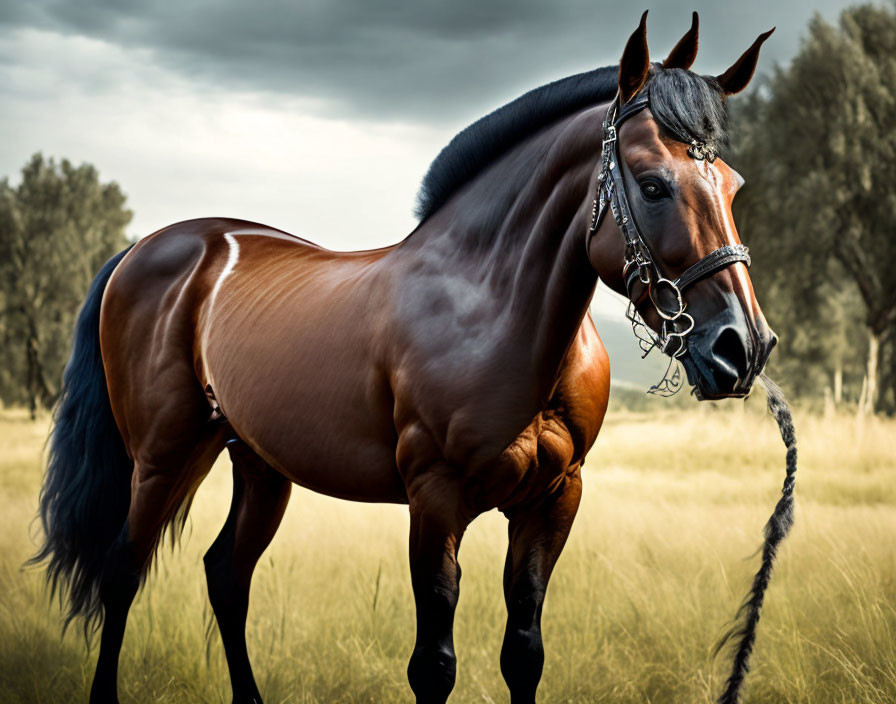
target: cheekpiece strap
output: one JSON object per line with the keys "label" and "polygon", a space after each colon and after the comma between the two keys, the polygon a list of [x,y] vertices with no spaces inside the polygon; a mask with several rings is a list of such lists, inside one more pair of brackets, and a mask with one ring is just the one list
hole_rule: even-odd
{"label": "cheekpiece strap", "polygon": [[627,226],[632,219],[625,206],[619,207],[613,195],[613,190],[622,188],[622,178],[619,164],[617,140],[619,127],[629,118],[649,106],[649,94],[645,91],[634,99],[620,106],[620,96],[617,94],[607,111],[603,124],[602,167],[599,175],[598,194],[593,203],[589,232],[586,247],[590,244],[590,237],[594,235],[599,227],[608,208],[612,210],[615,220],[622,230],[628,244],[634,244],[638,238]]}

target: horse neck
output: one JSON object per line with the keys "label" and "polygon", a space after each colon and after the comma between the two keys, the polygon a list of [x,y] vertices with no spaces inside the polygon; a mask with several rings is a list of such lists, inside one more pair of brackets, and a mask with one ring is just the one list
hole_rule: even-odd
{"label": "horse neck", "polygon": [[593,194],[589,185],[600,157],[601,123],[606,108],[590,108],[565,119],[530,138],[488,168],[431,217],[406,242],[426,257],[437,257],[444,271],[458,272],[467,285],[486,288],[494,307],[496,345],[523,345],[532,351],[530,372],[535,378],[539,397],[544,401],[551,393],[566,354],[580,328],[598,278],[587,257],[585,242]]}

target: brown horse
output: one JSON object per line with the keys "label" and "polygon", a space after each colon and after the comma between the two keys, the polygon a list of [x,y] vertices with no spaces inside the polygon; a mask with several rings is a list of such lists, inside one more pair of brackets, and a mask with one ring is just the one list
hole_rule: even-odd
{"label": "brown horse", "polygon": [[70,617],[85,616],[87,627],[103,625],[91,702],[116,702],[117,663],[129,608],[166,525],[181,525],[194,491],[225,446],[233,461],[234,492],[230,515],[205,557],[209,595],[225,646],[235,702],[261,702],[247,654],[244,632],[252,570],[279,526],[293,483],[344,499],[410,505],[410,563],[418,627],[407,676],[418,702],[445,702],[456,680],[452,627],[460,580],[458,552],[465,529],[476,516],[497,507],[510,521],[504,587],[508,617],[500,664],[514,703],[534,701],[544,658],[540,627],[544,591],[580,504],[582,462],[597,436],[607,407],[610,379],[608,357],[587,312],[598,279],[628,295],[669,354],[681,358],[702,399],[744,395],[764,365],[775,339],[757,304],[730,208],[741,178],[714,153],[725,138],[725,96],[743,90],[754,72],[763,35],[728,71],[714,78],[688,72],[697,48],[696,22],[662,65],[649,63],[644,18],[625,48],[620,65],[567,78],[527,94],[460,133],[434,162],[422,186],[419,227],[399,245],[374,251],[336,253],[263,225],[228,219],[192,220],[158,231],[112,259],[97,276],[81,313],[54,429],[41,506],[50,579],[71,599]]}

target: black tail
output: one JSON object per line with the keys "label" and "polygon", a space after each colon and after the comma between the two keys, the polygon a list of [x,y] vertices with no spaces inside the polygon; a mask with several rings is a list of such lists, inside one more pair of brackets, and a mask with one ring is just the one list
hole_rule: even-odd
{"label": "black tail", "polygon": [[30,563],[47,562],[47,578],[53,594],[59,593],[60,601],[68,601],[66,627],[75,617],[83,617],[86,635],[97,629],[102,619],[99,589],[106,553],[122,530],[130,504],[130,484],[133,467],[113,417],[100,350],[99,330],[100,312],[104,290],[113,271],[129,249],[110,258],[94,279],[75,325],[73,352],[66,366],[49,442],[48,463],[40,498],[40,517],[45,537],[43,546]]}

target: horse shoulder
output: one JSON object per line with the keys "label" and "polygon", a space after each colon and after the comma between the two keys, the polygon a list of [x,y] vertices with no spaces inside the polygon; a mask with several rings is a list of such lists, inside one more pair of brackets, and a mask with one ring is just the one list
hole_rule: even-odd
{"label": "horse shoulder", "polygon": [[610,388],[610,366],[608,354],[590,318],[587,314],[568,354],[554,395],[549,406],[558,409],[558,414],[572,435],[577,445],[576,461],[581,462],[595,441],[604,419],[608,404]]}
{"label": "horse shoulder", "polygon": [[595,441],[606,411],[609,392],[609,364],[607,354],[590,320],[586,320],[567,356],[556,389],[549,402],[507,446],[490,460],[477,462],[465,467],[463,480],[467,502],[481,511],[496,507],[506,511],[519,504],[535,500],[563,485],[567,477],[577,474],[587,452]]}

